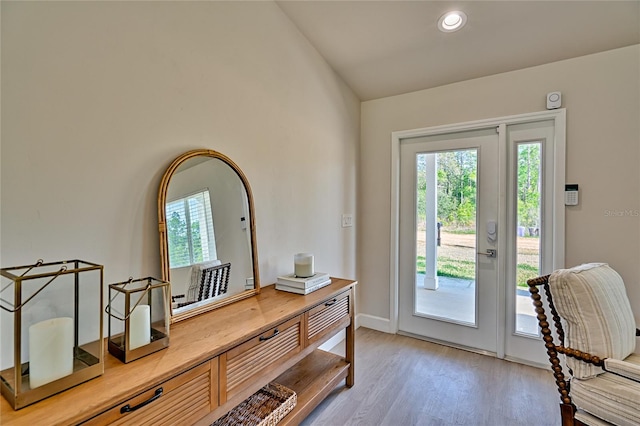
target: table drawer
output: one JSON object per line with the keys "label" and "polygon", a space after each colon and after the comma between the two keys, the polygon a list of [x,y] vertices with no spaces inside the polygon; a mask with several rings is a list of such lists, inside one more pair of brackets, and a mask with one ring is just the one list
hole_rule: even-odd
{"label": "table drawer", "polygon": [[192,424],[217,407],[217,383],[218,359],[216,358],[189,370],[124,402],[92,419],[84,424],[91,425],[102,425],[106,424],[115,425],[165,425]]}
{"label": "table drawer", "polygon": [[307,337],[309,344],[322,338],[335,329],[344,326],[344,322],[350,322],[350,292],[348,291],[330,299],[308,311],[307,318]]}
{"label": "table drawer", "polygon": [[220,403],[222,404],[253,384],[260,381],[258,376],[269,372],[275,363],[282,363],[301,351],[301,331],[302,317],[298,316],[253,338],[230,350],[221,356],[221,394]]}

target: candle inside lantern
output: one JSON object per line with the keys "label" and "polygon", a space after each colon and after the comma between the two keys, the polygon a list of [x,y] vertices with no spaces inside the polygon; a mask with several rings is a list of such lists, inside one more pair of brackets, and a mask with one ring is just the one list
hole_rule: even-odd
{"label": "candle inside lantern", "polygon": [[299,253],[294,256],[294,272],[296,277],[300,277],[305,278],[310,277],[314,275],[314,258],[312,254],[306,253]]}
{"label": "candle inside lantern", "polygon": [[138,305],[131,313],[129,318],[130,324],[129,333],[129,351],[151,343],[151,326],[150,305]]}
{"label": "candle inside lantern", "polygon": [[31,389],[44,385],[73,373],[74,325],[72,318],[62,317],[42,321],[29,326],[29,384]]}

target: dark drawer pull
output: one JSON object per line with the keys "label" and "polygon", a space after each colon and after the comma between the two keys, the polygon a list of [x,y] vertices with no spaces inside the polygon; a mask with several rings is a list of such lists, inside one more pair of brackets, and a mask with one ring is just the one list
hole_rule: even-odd
{"label": "dark drawer pull", "polygon": [[266,337],[262,336],[258,339],[261,341],[266,341],[271,339],[279,334],[279,330],[276,328],[271,336]]}
{"label": "dark drawer pull", "polygon": [[326,307],[334,305],[337,301],[338,300],[334,298],[333,300],[325,303],[325,305]]}
{"label": "dark drawer pull", "polygon": [[156,390],[154,396],[153,396],[149,399],[133,407],[132,407],[128,404],[122,407],[120,411],[121,414],[132,412],[137,410],[149,404],[159,398],[163,393],[163,388],[161,387]]}

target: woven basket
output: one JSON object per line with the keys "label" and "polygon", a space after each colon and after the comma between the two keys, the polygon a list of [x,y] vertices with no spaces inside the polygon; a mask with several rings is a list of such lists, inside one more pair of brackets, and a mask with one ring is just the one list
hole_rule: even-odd
{"label": "woven basket", "polygon": [[270,383],[248,398],[222,417],[214,422],[211,426],[274,426],[288,414],[295,406],[297,402],[297,396],[295,392],[277,383]]}

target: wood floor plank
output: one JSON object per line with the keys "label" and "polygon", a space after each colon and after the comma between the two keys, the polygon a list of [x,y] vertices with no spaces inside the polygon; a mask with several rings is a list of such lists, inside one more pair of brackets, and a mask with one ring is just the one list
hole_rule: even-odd
{"label": "wood floor plank", "polygon": [[[304,420],[302,426],[338,426],[347,425],[380,426],[438,425],[507,426],[515,425],[534,426],[560,426],[559,396],[550,370],[544,370],[440,345],[408,337],[383,333],[361,327],[356,332],[356,370],[355,385],[349,389],[339,386]],[[339,353],[343,344],[334,349]]]}

